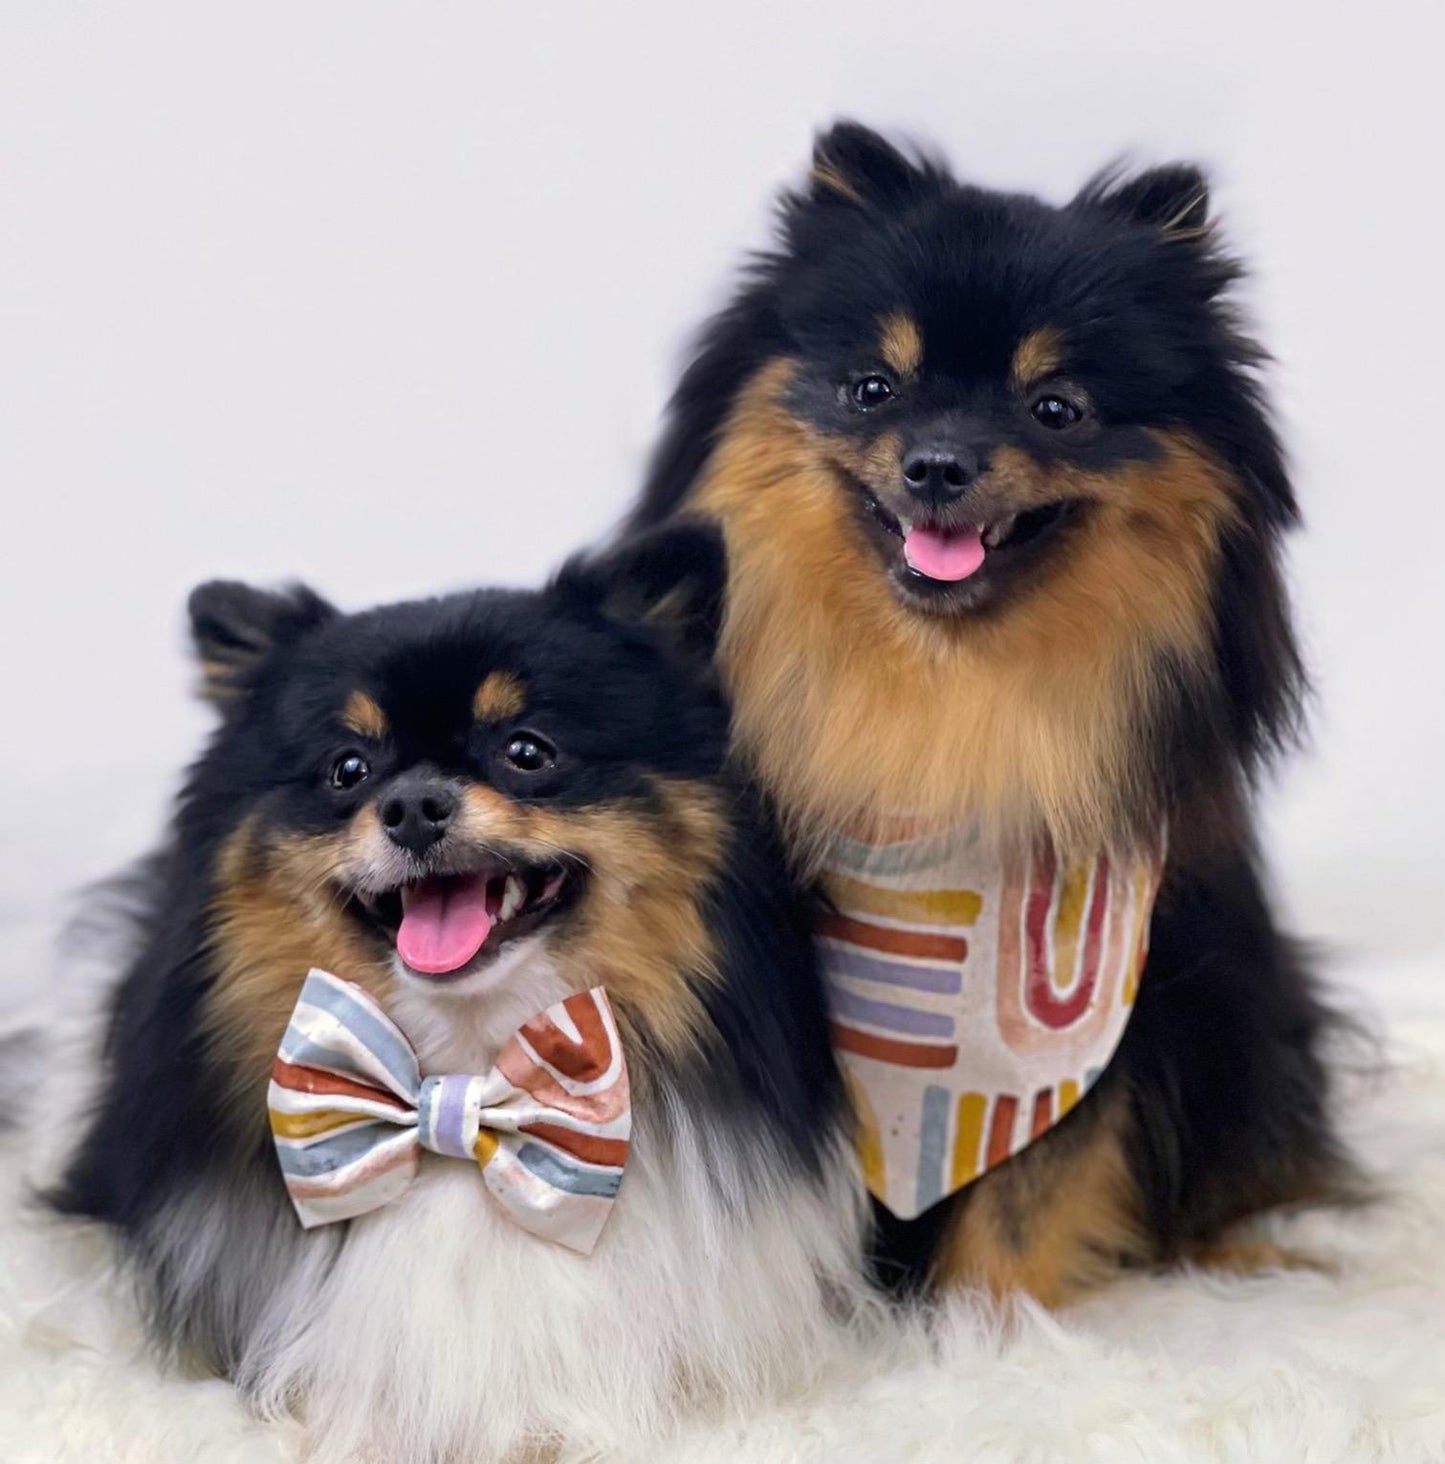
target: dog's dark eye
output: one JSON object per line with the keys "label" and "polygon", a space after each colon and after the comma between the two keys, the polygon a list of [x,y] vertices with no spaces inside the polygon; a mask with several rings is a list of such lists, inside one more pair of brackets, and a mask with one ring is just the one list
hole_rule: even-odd
{"label": "dog's dark eye", "polygon": [[521,773],[539,773],[550,769],[555,763],[556,756],[555,749],[543,739],[531,733],[518,733],[509,740],[503,750],[503,758],[510,768]]}
{"label": "dog's dark eye", "polygon": [[894,395],[893,387],[887,379],[880,375],[874,374],[863,377],[852,384],[850,395],[854,404],[861,408],[867,409],[879,406],[891,399]]}
{"label": "dog's dark eye", "polygon": [[1031,415],[1042,425],[1053,430],[1058,430],[1074,425],[1083,419],[1083,410],[1075,403],[1057,394],[1050,393],[1040,397],[1032,404]]}
{"label": "dog's dark eye", "polygon": [[349,753],[337,759],[332,766],[330,774],[330,783],[333,788],[344,791],[354,789],[371,775],[371,767],[364,757],[354,753]]}

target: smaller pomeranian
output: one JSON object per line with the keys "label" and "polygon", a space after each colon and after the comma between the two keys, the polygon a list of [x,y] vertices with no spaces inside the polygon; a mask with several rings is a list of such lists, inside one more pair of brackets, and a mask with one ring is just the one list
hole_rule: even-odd
{"label": "smaller pomeranian", "polygon": [[[684,1411],[779,1388],[867,1301],[860,1265],[864,1208],[811,940],[767,816],[727,774],[728,710],[709,668],[726,570],[715,531],[684,522],[599,559],[571,562],[544,591],[487,591],[344,616],[306,588],[274,594],[227,582],[202,585],[189,604],[206,690],[224,720],[185,786],[165,849],[148,865],[129,960],[114,992],[78,1143],[53,1200],[63,1212],[109,1223],[141,1282],[155,1336],[170,1352],[232,1377],[265,1414],[299,1411],[322,1455],[406,1460],[509,1459],[577,1439],[600,1445],[664,1431]],[[551,1120],[524,1111],[506,1165],[487,1163],[486,1092],[498,1083],[515,1097],[555,1096]],[[592,1027],[611,1077],[568,1061]],[[415,1127],[350,1121],[406,1108],[419,1104]],[[380,1076],[369,1088],[342,1049]]]}

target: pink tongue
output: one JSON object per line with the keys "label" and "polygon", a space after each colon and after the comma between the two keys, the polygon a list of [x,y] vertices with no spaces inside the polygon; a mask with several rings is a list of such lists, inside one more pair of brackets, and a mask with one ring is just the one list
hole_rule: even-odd
{"label": "pink tongue", "polygon": [[487,881],[482,877],[431,878],[408,894],[396,940],[396,949],[408,967],[423,974],[445,974],[462,967],[480,951],[495,921],[487,906]]}
{"label": "pink tongue", "polygon": [[931,579],[942,581],[957,581],[967,578],[984,563],[985,553],[979,528],[971,526],[949,532],[913,527],[905,535],[905,558],[910,567]]}

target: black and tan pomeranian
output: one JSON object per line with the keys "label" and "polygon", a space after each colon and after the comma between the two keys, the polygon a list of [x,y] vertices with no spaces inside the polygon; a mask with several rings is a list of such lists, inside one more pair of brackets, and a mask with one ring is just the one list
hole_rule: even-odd
{"label": "black and tan pomeranian", "polygon": [[[607,559],[573,563],[544,592],[483,592],[344,616],[306,589],[277,594],[216,582],[191,597],[194,640],[223,723],[188,779],[165,848],[143,878],[138,929],[83,1103],[85,1132],[54,1201],[117,1229],[162,1343],[231,1377],[268,1412],[298,1409],[327,1457],[503,1459],[562,1439],[601,1443],[663,1428],[683,1408],[775,1388],[814,1360],[860,1281],[866,1199],[857,1183],[812,944],[767,821],[724,772],[729,722],[710,659],[725,570],[715,529],[679,526]],[[488,1191],[474,1163],[427,1155],[404,1192],[364,1215],[304,1231],[289,1199],[268,1119],[268,1080],[310,967],[360,987],[397,1025],[426,1074],[484,1075],[520,1027],[547,1056],[529,1019],[578,992],[605,987],[631,1086],[631,1140],[615,1203],[589,1255],[525,1229]],[[522,1152],[518,1183],[540,1194],[545,1230],[549,1171]],[[328,1093],[347,1089],[327,1060],[290,1053]]]}
{"label": "black and tan pomeranian", "polygon": [[757,258],[682,378],[633,528],[699,510],[724,526],[731,571],[720,654],[733,700],[736,743],[778,805],[792,850],[822,881],[821,946],[832,986],[834,1031],[863,1122],[863,1159],[879,1209],[881,1259],[907,1276],[1066,1300],[1122,1264],[1189,1258],[1242,1266],[1286,1257],[1228,1231],[1254,1211],[1331,1194],[1346,1168],[1330,1128],[1321,1042],[1332,1022],[1296,949],[1278,930],[1261,877],[1250,808],[1255,774],[1296,732],[1303,680],[1279,566],[1279,543],[1298,511],[1256,372],[1262,357],[1230,302],[1240,266],[1219,247],[1202,174],[1186,165],[1098,177],[1063,207],[960,183],[944,166],[846,122],[819,138],[807,186],[784,195],[777,248]]}

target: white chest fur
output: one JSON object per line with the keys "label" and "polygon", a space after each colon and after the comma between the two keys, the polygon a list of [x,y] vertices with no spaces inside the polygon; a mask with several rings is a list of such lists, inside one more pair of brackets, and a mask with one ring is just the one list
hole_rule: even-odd
{"label": "white chest fur", "polygon": [[[419,1178],[402,1198],[353,1224],[331,1270],[312,1273],[269,1319],[241,1371],[265,1407],[279,1411],[298,1395],[326,1457],[506,1459],[548,1435],[616,1445],[665,1430],[678,1411],[771,1393],[800,1380],[838,1325],[837,1304],[856,1294],[861,1192],[851,1159],[839,1148],[822,1186],[798,1180],[766,1143],[755,1153],[737,1132],[703,1127],[681,1109],[652,1113],[640,1105],[623,1190],[594,1254],[587,1258],[528,1236],[490,1201],[475,1171],[462,1162],[426,1155]],[[566,993],[549,963],[533,962],[506,1002],[449,1001],[404,991],[392,1008],[430,1071],[484,1071],[498,1043],[527,1016]]]}

